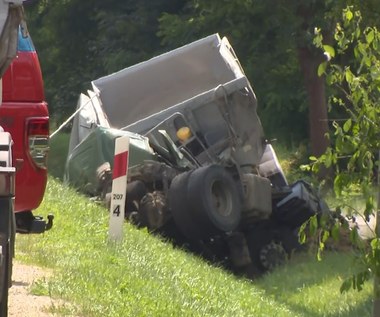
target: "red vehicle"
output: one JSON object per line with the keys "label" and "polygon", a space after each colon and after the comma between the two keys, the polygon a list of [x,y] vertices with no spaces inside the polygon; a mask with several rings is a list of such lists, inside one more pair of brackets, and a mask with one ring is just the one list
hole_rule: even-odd
{"label": "red vehicle", "polygon": [[46,228],[46,223],[39,217],[34,217],[31,211],[39,206],[43,198],[47,181],[47,158],[49,147],[49,117],[47,104],[45,100],[42,75],[38,58],[30,36],[25,36],[19,29],[17,56],[10,65],[3,77],[3,89],[2,96],[3,102],[0,108],[0,126],[10,133],[14,141],[13,150],[13,161],[16,167],[16,194],[15,205],[16,227],[19,232],[43,232]]}

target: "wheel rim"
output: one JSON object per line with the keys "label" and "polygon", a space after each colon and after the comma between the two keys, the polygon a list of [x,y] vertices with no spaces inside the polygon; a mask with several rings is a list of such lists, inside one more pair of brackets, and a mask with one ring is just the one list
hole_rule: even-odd
{"label": "wheel rim", "polygon": [[286,252],[282,246],[282,245],[272,242],[271,243],[263,247],[260,251],[260,258],[261,264],[265,269],[270,271],[274,269],[276,267],[281,265],[285,263],[286,259]]}
{"label": "wheel rim", "polygon": [[232,212],[232,199],[231,194],[226,187],[223,182],[219,181],[214,181],[211,187],[211,191],[212,203],[215,208],[216,212],[220,215],[225,217],[230,215]]}

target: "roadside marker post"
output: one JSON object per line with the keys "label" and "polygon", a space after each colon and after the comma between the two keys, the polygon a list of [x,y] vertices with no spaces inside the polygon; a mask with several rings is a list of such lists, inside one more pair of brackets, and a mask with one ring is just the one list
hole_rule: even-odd
{"label": "roadside marker post", "polygon": [[115,241],[121,241],[123,236],[123,227],[125,216],[125,208],[127,185],[128,162],[129,156],[129,139],[128,135],[123,137],[120,137],[115,140],[115,152],[112,179],[112,189],[110,209],[109,235],[109,239]]}

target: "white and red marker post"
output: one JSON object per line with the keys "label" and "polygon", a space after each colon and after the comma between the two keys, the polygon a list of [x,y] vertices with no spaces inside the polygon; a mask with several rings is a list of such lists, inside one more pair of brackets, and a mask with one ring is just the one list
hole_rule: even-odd
{"label": "white and red marker post", "polygon": [[129,139],[128,135],[123,137],[120,137],[115,140],[115,151],[113,171],[112,192],[110,211],[109,236],[109,239],[116,241],[121,241],[123,236],[123,227],[125,215],[125,208],[127,185],[128,162],[129,154]]}

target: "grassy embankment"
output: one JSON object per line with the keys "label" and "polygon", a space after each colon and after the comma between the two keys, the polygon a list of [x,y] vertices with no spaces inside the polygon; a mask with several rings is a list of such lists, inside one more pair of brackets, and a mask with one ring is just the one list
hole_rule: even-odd
{"label": "grassy embankment", "polygon": [[253,282],[236,277],[221,269],[207,264],[197,257],[175,248],[160,239],[149,234],[144,230],[139,230],[126,223],[124,227],[124,241],[120,244],[109,243],[107,237],[108,216],[106,210],[62,185],[59,181],[50,178],[46,195],[43,203],[37,212],[43,215],[51,212],[55,214],[56,220],[53,229],[43,235],[17,236],[17,258],[25,262],[53,268],[54,274],[48,281],[42,280],[36,282],[33,287],[33,292],[63,299],[70,304],[52,307],[52,310],[63,315],[90,316],[286,316],[309,316],[313,317],[332,316],[352,317],[370,315],[371,302],[370,297],[371,285],[367,285],[361,293],[351,292],[341,295],[338,290],[342,281],[351,271],[352,255],[348,254],[329,253],[322,262],[317,262],[312,255],[301,255],[295,258],[285,266]]}
{"label": "grassy embankment", "polygon": [[40,281],[35,284],[34,291],[71,302],[73,306],[54,307],[58,312],[83,316],[293,316],[369,316],[371,286],[367,285],[362,293],[350,292],[343,295],[339,294],[339,287],[343,279],[349,274],[352,257],[348,254],[329,253],[322,262],[316,262],[312,255],[303,255],[273,273],[253,282],[237,278],[219,268],[208,265],[196,257],[177,249],[142,230],[138,230],[125,223],[125,235],[123,243],[116,245],[108,243],[107,236],[108,219],[106,210],[62,185],[54,179],[50,179],[46,197],[38,212],[45,214],[52,211],[56,217],[55,228],[41,236],[17,236],[17,258],[23,261],[53,268],[55,273],[50,281]]}

